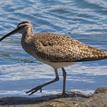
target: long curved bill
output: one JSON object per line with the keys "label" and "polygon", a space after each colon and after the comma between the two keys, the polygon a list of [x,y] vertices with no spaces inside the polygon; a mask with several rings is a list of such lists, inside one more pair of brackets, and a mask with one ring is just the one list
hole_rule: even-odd
{"label": "long curved bill", "polygon": [[1,41],[7,37],[13,34],[17,33],[18,29],[17,27],[16,29],[12,31],[0,38],[0,42]]}

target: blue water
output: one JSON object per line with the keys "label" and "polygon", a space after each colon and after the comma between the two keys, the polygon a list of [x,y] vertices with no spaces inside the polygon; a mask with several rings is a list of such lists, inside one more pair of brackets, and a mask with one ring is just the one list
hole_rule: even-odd
{"label": "blue water", "polygon": [[[15,28],[18,23],[24,20],[28,20],[32,22],[33,26],[33,32],[56,32],[66,34],[87,44],[95,47],[100,48],[107,50],[107,0],[22,0],[1,0],[0,3],[0,37],[7,33]],[[25,52],[22,48],[20,44],[21,35],[17,34],[5,39],[5,40],[0,43],[0,96],[26,96],[25,91],[33,87],[43,83],[50,80],[54,77],[54,73],[52,68],[40,62],[33,58]],[[103,60],[101,61],[78,63],[75,64],[66,68],[67,72],[67,90],[79,90],[87,92],[94,91],[98,87],[107,86],[107,60]],[[35,96],[44,94],[61,92],[62,84],[61,79],[60,81],[48,86],[43,88],[43,93],[36,92]],[[61,69],[59,71],[60,78],[62,78]]]}

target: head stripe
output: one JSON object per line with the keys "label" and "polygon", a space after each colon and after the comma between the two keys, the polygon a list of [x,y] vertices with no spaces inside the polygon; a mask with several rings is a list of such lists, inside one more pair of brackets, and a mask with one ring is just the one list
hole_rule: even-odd
{"label": "head stripe", "polygon": [[19,26],[20,24],[31,23],[29,21],[22,21],[22,22],[17,25]]}

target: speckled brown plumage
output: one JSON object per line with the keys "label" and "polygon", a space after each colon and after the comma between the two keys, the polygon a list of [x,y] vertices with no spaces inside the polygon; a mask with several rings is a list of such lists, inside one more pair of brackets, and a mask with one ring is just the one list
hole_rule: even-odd
{"label": "speckled brown plumage", "polygon": [[[107,52],[106,52],[103,50],[102,50],[88,46],[87,45],[82,43],[67,36],[59,34],[51,33],[37,33],[33,34],[32,38],[33,38],[30,43],[27,44],[30,46],[29,48],[34,48],[29,51],[28,47],[26,47],[28,48],[24,50],[26,50],[31,54],[34,56],[35,56],[35,53],[37,57],[43,60],[49,61],[52,62],[70,62],[87,61],[98,60],[102,59],[107,58]],[[34,50],[33,51],[33,52],[30,51]],[[26,46],[26,43],[25,44]]]}

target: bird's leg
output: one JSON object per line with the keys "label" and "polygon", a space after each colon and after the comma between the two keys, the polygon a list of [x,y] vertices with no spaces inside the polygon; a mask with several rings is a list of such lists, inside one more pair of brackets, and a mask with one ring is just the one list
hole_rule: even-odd
{"label": "bird's leg", "polygon": [[66,96],[67,95],[65,91],[66,89],[66,72],[64,68],[62,68],[63,74],[63,87],[62,96]]}
{"label": "bird's leg", "polygon": [[26,92],[27,94],[28,92],[30,96],[31,95],[39,90],[43,89],[41,88],[43,87],[50,84],[59,80],[58,72],[56,68],[54,71],[55,71],[55,77],[56,75],[55,79],[52,80],[48,82],[41,85],[37,86]]}

